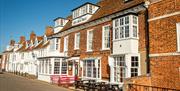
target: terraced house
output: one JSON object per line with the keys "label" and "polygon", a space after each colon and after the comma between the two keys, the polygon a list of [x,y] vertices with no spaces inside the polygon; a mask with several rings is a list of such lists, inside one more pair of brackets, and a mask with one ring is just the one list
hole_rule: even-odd
{"label": "terraced house", "polygon": [[[114,84],[118,84],[123,89],[142,91],[148,90],[149,91],[154,91],[152,87],[172,89],[180,89],[179,77],[180,57],[179,48],[180,46],[179,41],[180,36],[179,25],[180,20],[179,15],[180,8],[178,6],[180,5],[178,0],[100,0],[97,4],[89,3],[91,2],[85,3],[80,6],[74,8],[69,16],[65,18],[59,17],[54,20],[54,27],[47,27],[44,36],[36,36],[32,31],[29,41],[25,40],[25,37],[21,37],[19,43],[11,45],[8,51],[10,56],[8,59],[7,68],[8,71],[17,71],[22,73],[26,73],[37,76],[39,80],[50,82],[52,75],[61,75],[76,76],[83,79],[94,79],[98,81],[108,82]],[[13,65],[13,62],[21,65],[19,66]],[[139,90],[138,86],[144,87]],[[19,60],[17,56],[12,55],[19,55]],[[143,88],[148,86],[150,88]]]}

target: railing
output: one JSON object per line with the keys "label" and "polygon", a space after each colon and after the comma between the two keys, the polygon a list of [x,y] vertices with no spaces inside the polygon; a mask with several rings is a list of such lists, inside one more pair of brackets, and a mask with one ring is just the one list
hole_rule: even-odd
{"label": "railing", "polygon": [[128,84],[128,88],[127,91],[180,91],[180,90],[176,89],[169,88],[165,88],[153,86],[140,85],[136,84]]}

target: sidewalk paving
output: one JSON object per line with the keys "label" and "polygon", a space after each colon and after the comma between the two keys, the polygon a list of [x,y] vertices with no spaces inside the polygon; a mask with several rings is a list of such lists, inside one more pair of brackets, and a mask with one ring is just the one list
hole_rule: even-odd
{"label": "sidewalk paving", "polygon": [[4,74],[0,74],[0,91],[80,91],[78,90],[74,90],[76,89],[72,87],[68,88],[60,87],[62,86],[53,85],[49,83],[35,79],[31,79],[24,77],[9,73],[4,72]]}

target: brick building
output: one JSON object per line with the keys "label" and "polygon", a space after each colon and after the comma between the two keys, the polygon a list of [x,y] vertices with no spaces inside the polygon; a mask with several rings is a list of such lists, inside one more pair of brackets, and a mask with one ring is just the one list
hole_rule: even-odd
{"label": "brick building", "polygon": [[175,89],[179,89],[180,91],[180,76],[179,78],[180,70],[179,71],[180,63],[180,51],[179,53],[180,43],[180,16],[180,1],[178,0],[149,0],[150,4],[148,8],[149,17],[148,18],[149,28],[148,26],[149,32],[149,51],[150,63],[149,67],[150,73],[148,76],[139,77],[137,78],[131,79],[131,82],[133,82],[138,85],[136,89],[138,89],[138,91],[144,91],[142,86],[139,85],[143,85],[148,86],[150,87],[146,89],[150,89],[153,90],[152,88],[156,89],[161,88]]}
{"label": "brick building", "polygon": [[[129,1],[119,0],[102,0],[96,4],[86,3],[72,10],[72,15],[65,19],[69,21],[63,26],[61,28],[54,26],[56,31],[60,30],[50,37],[59,37],[60,41],[60,53],[68,54],[66,55],[67,69],[67,74],[69,75],[78,76],[83,79],[94,79],[100,81],[109,82],[113,84],[119,84],[122,88],[124,79],[144,74],[146,74],[146,48],[145,44],[146,38],[145,21],[146,23],[145,16],[145,12],[146,8],[144,6],[144,0],[133,0]],[[57,21],[60,22],[63,18],[55,19],[55,26]],[[82,11],[84,13],[78,13]],[[60,21],[57,20],[60,19]]]}
{"label": "brick building", "polygon": [[[180,89],[179,76],[180,58],[180,23],[179,0],[100,0],[97,4],[89,3],[85,3],[72,10],[72,14],[65,18],[59,17],[54,20],[54,27],[47,27],[44,36],[37,36],[32,32],[29,40],[25,40],[25,36],[20,38],[20,42],[16,45],[11,45],[7,51],[8,59],[7,67],[9,71],[18,71],[31,73],[28,69],[34,68],[33,74],[38,76],[38,79],[49,82],[51,81],[51,76],[58,75],[77,76],[83,79],[93,79],[97,81],[101,81],[119,85],[122,88],[131,90],[144,91],[149,88],[140,89],[135,87],[141,86],[163,88]],[[17,63],[21,65],[13,65]],[[30,64],[35,66],[27,66]],[[150,91],[154,91],[151,87]]]}

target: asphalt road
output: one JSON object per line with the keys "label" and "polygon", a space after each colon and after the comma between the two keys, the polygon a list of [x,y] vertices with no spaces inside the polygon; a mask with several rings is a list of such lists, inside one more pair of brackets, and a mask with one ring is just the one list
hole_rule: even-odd
{"label": "asphalt road", "polygon": [[37,80],[34,80],[18,76],[8,73],[3,73],[5,74],[0,74],[0,91],[70,91],[70,90],[65,88],[56,86],[57,85],[52,85],[48,83]]}

